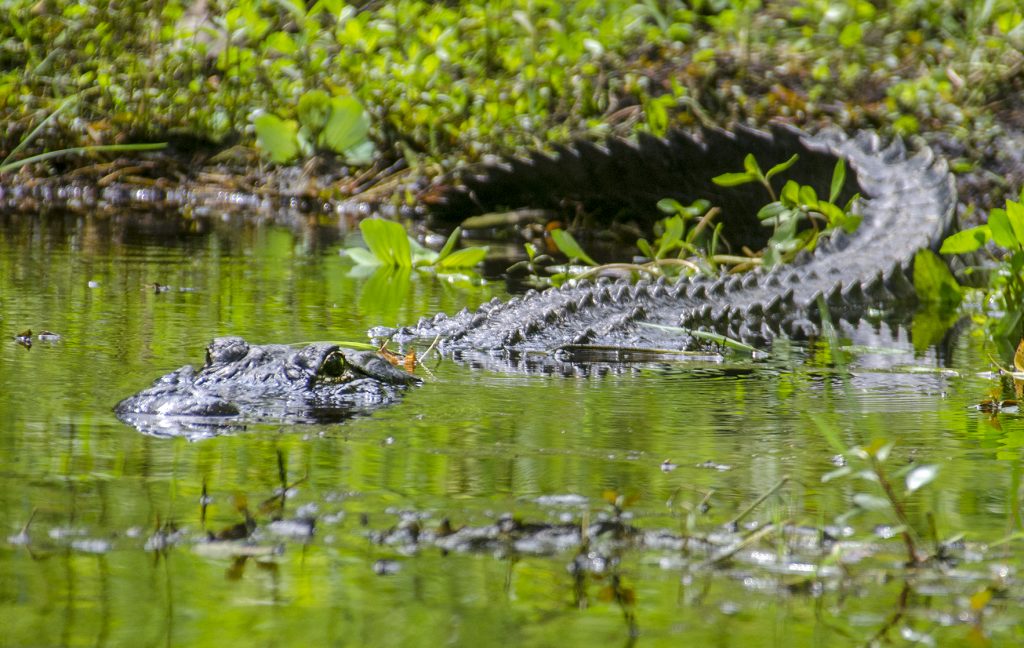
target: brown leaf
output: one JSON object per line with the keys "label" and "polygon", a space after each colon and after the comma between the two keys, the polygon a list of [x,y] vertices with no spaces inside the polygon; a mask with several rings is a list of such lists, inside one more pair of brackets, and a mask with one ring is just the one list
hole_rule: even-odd
{"label": "brown leaf", "polygon": [[1019,372],[1024,372],[1024,340],[1023,338],[1016,348],[1013,360],[1014,368]]}

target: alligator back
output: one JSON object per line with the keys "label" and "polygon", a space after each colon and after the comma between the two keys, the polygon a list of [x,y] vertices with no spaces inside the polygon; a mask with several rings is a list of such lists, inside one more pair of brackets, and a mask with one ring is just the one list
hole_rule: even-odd
{"label": "alligator back", "polygon": [[493,301],[472,312],[424,318],[414,326],[370,331],[376,337],[390,336],[400,342],[441,338],[441,349],[456,353],[485,350],[489,355],[588,347],[691,349],[701,346],[701,338],[663,329],[663,325],[716,332],[755,345],[764,345],[779,336],[801,339],[819,332],[818,304],[824,299],[833,317],[856,321],[868,308],[916,298],[908,277],[916,251],[937,246],[953,222],[956,200],[955,184],[946,164],[924,145],[911,155],[899,138],[885,144],[876,134],[864,131],[849,139],[837,130],[811,135],[781,125],[769,133],[744,128],[731,132],[706,130],[695,139],[678,132],[663,140],[644,136],[636,144],[611,139],[606,147],[577,143],[553,157],[538,155],[497,165],[463,177],[459,187],[450,189],[435,208],[438,219],[503,206],[558,206],[570,201],[614,212],[656,213],[654,202],[671,196],[684,203],[704,197],[727,213],[726,232],[746,242],[757,240],[756,208],[765,201],[751,190],[715,187],[710,178],[721,173],[741,169],[744,155],[754,153],[764,169],[799,153],[802,161],[790,176],[826,196],[836,158],[847,161],[848,179],[863,196],[858,209],[864,220],[854,235],[837,232],[787,266],[716,278],[696,277],[678,282],[583,281],[502,302]]}

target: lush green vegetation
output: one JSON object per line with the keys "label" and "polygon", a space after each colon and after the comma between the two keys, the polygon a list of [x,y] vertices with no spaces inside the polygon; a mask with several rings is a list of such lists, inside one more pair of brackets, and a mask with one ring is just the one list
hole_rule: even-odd
{"label": "lush green vegetation", "polygon": [[[787,118],[802,122],[823,119],[846,126],[873,125],[905,134],[944,131],[972,145],[990,141],[999,131],[998,109],[1014,89],[1024,31],[1024,17],[1016,0],[970,0],[952,10],[941,0],[897,0],[883,11],[865,0],[799,0],[766,4],[756,0],[583,1],[566,4],[552,0],[440,3],[412,0],[350,5],[339,0],[206,2],[132,0],[122,3],[5,0],[0,35],[0,118],[7,126],[0,148],[4,157],[36,126],[60,112],[25,153],[65,147],[160,139],[176,134],[251,145],[274,118],[294,129],[295,153],[307,154],[318,148],[344,153],[352,143],[330,144],[305,102],[358,100],[369,113],[369,132],[383,157],[445,166],[483,154],[637,126],[659,133],[674,123],[704,120]],[[271,145],[271,155],[280,161],[292,158]],[[363,147],[353,159],[364,162],[370,149]]]}

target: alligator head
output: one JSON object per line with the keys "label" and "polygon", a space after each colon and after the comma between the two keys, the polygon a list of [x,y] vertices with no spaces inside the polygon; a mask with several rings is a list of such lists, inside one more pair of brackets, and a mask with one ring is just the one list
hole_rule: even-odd
{"label": "alligator head", "polygon": [[118,403],[114,410],[118,418],[145,433],[162,436],[188,436],[194,438],[241,429],[253,422],[310,423],[338,422],[359,413],[364,413],[396,401],[405,387],[421,381],[371,352],[344,350],[330,343],[315,343],[299,348],[283,345],[253,345],[238,337],[222,337],[214,340],[207,348],[205,365],[198,370],[191,366],[185,366],[158,379],[148,388]]}

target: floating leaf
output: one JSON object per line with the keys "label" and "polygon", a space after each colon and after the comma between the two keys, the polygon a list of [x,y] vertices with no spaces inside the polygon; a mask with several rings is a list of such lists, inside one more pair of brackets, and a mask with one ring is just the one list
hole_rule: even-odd
{"label": "floating leaf", "polygon": [[482,262],[485,258],[488,252],[488,247],[470,247],[453,252],[444,258],[435,262],[434,266],[439,269],[448,269],[472,267]]}
{"label": "floating leaf", "polygon": [[438,254],[435,262],[441,262],[453,251],[461,235],[462,229],[461,227],[456,227],[447,239],[444,245]]}
{"label": "floating leaf", "polygon": [[376,266],[381,264],[381,262],[376,256],[366,249],[357,247],[353,247],[342,250],[342,252],[358,265],[369,266]]}
{"label": "floating leaf", "polygon": [[598,264],[584,252],[582,248],[571,234],[561,229],[558,228],[551,230],[550,234],[555,244],[562,253],[567,257],[571,259],[577,259],[591,266],[597,266]]}
{"label": "floating leaf", "polygon": [[254,118],[254,126],[256,133],[258,147],[265,151],[272,161],[279,164],[286,163],[295,158],[299,151],[297,139],[298,124],[293,120],[283,120],[275,115],[268,113],[264,113]]}
{"label": "floating leaf", "polygon": [[408,238],[403,227],[398,223],[377,218],[371,218],[361,221],[360,227],[364,240],[371,251],[382,264],[388,266],[407,268],[412,267],[412,258]]}
{"label": "floating leaf", "polygon": [[912,493],[934,480],[938,473],[938,465],[922,465],[916,467],[907,474],[906,479],[906,484],[908,493]]}

